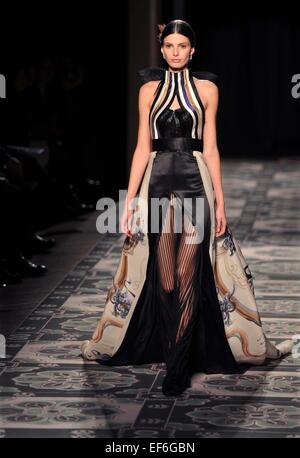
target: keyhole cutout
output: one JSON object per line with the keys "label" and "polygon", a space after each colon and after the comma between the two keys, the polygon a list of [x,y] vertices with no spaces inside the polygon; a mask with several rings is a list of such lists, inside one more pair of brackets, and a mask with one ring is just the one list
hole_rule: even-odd
{"label": "keyhole cutout", "polygon": [[[174,111],[175,111],[181,108],[178,102],[177,94],[173,100],[172,105],[170,107],[171,110]],[[174,104],[175,101],[175,106]]]}

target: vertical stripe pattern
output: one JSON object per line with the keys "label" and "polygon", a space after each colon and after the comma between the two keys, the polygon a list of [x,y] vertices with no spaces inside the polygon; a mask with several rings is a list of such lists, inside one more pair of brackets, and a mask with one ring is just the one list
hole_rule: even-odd
{"label": "vertical stripe pattern", "polygon": [[150,131],[152,139],[157,139],[159,138],[157,126],[157,121],[160,115],[170,108],[170,107],[176,95],[179,105],[189,113],[193,122],[191,138],[202,139],[205,113],[204,112],[203,105],[201,101],[194,82],[191,70],[187,67],[182,70],[178,71],[165,70],[165,73],[163,82],[160,86],[150,109],[149,116]]}

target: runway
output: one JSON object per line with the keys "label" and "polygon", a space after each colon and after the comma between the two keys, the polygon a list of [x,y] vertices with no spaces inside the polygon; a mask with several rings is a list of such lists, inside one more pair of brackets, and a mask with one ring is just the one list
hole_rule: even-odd
{"label": "runway", "polygon": [[[193,386],[179,397],[165,397],[161,391],[161,384],[165,371],[163,364],[105,368],[94,362],[82,361],[79,346],[82,340],[90,338],[103,309],[107,290],[117,266],[124,238],[123,234],[109,234],[102,236],[96,233],[96,211],[89,222],[90,243],[85,232],[77,234],[77,245],[82,240],[84,256],[70,259],[70,250],[64,250],[59,242],[55,254],[60,260],[51,288],[32,295],[33,299],[20,323],[20,315],[5,315],[11,300],[8,291],[0,291],[1,317],[9,316],[10,323],[5,328],[15,329],[7,338],[7,359],[0,359],[0,437],[46,437],[163,438],[300,437],[299,383],[300,379],[300,354],[292,354],[280,361],[270,361],[262,366],[254,366],[244,375],[211,375],[199,374],[193,377]],[[257,302],[263,321],[264,331],[275,343],[300,334],[300,208],[300,160],[282,157],[275,160],[251,160],[221,159],[227,219],[239,240],[253,276]],[[18,286],[18,291],[30,297],[30,281]],[[64,241],[68,244],[68,236],[64,235]],[[63,265],[71,269],[65,273]],[[34,287],[40,288],[37,280]]]}

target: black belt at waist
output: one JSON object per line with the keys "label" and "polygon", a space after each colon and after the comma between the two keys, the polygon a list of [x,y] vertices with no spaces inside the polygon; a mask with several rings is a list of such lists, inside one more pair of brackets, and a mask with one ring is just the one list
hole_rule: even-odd
{"label": "black belt at waist", "polygon": [[171,137],[173,138],[168,138],[152,139],[152,147],[151,151],[165,151],[163,150],[171,151],[194,150],[202,152],[203,148],[203,141],[199,139],[192,138],[178,137]]}

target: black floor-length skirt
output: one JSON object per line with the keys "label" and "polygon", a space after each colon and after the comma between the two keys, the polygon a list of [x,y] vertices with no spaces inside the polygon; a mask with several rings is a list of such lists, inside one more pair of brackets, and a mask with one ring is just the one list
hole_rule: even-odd
{"label": "black floor-length skirt", "polygon": [[[248,365],[237,364],[232,353],[226,336],[209,255],[210,227],[210,216],[209,205],[195,156],[189,151],[158,151],[153,162],[148,193],[148,226],[149,256],[145,282],[121,345],[111,358],[100,363],[107,365],[126,365],[166,362],[166,373],[162,388],[165,394],[178,394],[191,385],[191,377],[195,372],[214,373],[241,373],[247,369]],[[196,243],[189,243],[190,237],[195,232],[196,214],[196,197],[203,199],[203,208],[201,224],[203,237]],[[151,232],[151,222],[156,220],[151,203],[154,198],[161,199],[165,196],[164,205],[160,206],[158,232]],[[180,214],[182,231],[176,231],[175,214]],[[185,199],[192,203],[190,211],[184,212]],[[181,213],[175,212],[173,202],[181,204]]]}

